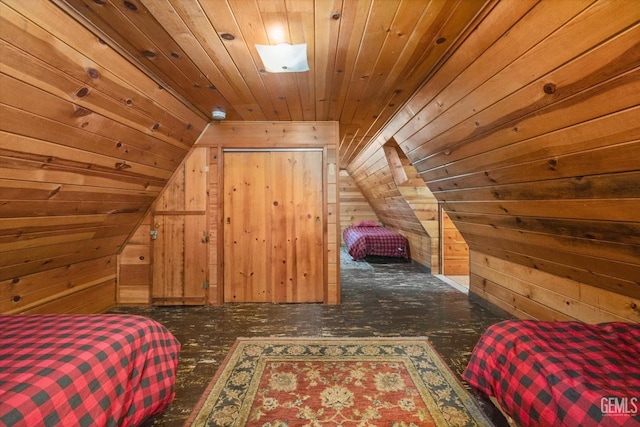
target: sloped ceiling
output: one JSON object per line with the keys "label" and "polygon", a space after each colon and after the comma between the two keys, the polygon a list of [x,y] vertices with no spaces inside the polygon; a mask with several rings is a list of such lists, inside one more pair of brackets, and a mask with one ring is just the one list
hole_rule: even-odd
{"label": "sloped ceiling", "polygon": [[[347,165],[370,141],[434,70],[485,6],[486,0],[451,1],[447,0],[420,1],[414,0],[249,0],[190,1],[174,0],[53,0],[108,44],[129,58],[161,85],[175,92],[205,119],[210,120],[213,109],[225,110],[228,120],[305,121],[339,121],[341,164]],[[306,43],[310,71],[301,73],[267,73],[254,45],[274,45],[283,42],[294,44]]]}
{"label": "sloped ceiling", "polygon": [[[155,198],[212,119],[211,110],[226,110],[227,120],[254,121],[339,121],[341,166],[346,167],[439,66],[494,3],[475,0],[454,1],[374,0],[215,0],[1,0],[0,11],[0,283],[10,290],[20,277],[118,253]],[[254,45],[280,42],[307,43],[310,72],[275,74],[266,73]],[[276,39],[270,31],[280,27],[284,38]]]}
{"label": "sloped ceiling", "polygon": [[[210,121],[212,109],[225,109],[229,121],[339,120],[341,163],[358,183],[386,182],[388,165],[380,147],[393,137],[455,222],[473,251],[636,298],[640,296],[639,139],[640,10],[634,1],[420,0],[192,0],[1,0],[0,13],[0,280],[11,284],[15,277],[116,253]],[[276,75],[263,72],[254,43],[274,44],[269,30],[277,24],[284,27],[285,41],[308,44],[310,72]]]}

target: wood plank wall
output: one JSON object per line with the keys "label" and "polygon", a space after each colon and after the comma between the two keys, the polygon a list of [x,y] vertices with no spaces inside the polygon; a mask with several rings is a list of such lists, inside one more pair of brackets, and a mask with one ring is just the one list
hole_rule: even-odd
{"label": "wood plank wall", "polygon": [[144,217],[150,205],[206,126],[206,121],[50,2],[33,3],[16,0],[0,2],[0,188],[0,312],[102,312],[115,304],[116,255]]}
{"label": "wood plank wall", "polygon": [[470,281],[475,293],[494,305],[521,318],[555,321],[579,320],[591,323],[597,323],[615,321],[640,322],[640,312],[637,298],[633,299],[619,293],[548,273],[532,267],[527,267],[499,258],[473,251],[471,257],[472,271]]}
{"label": "wood plank wall", "polygon": [[[469,245],[473,262],[471,291],[517,315],[539,318],[573,318],[589,322],[623,318],[638,321],[640,286],[640,9],[635,1],[610,1],[540,2],[524,0],[499,2],[469,35],[360,156],[346,168],[369,195],[395,200],[380,153],[385,143],[393,138],[407,155],[433,193],[443,205]],[[567,305],[562,294],[568,280],[579,288],[580,299]],[[522,291],[521,277],[531,277],[533,272],[545,272],[534,279],[535,292]],[[588,300],[593,309],[572,309]],[[611,309],[604,299],[612,297],[618,307]],[[497,274],[507,268],[510,274]]]}
{"label": "wood plank wall", "polygon": [[469,249],[461,234],[447,213],[443,210],[442,215],[442,275],[469,275],[470,268]]}
{"label": "wood plank wall", "polygon": [[[368,149],[366,163],[358,169],[347,168],[347,170],[372,206],[380,221],[387,227],[404,235],[409,241],[412,260],[432,269],[437,269],[438,250],[437,237],[434,244],[418,217],[419,210],[414,211],[401,192],[393,177],[393,172],[381,145],[372,150]],[[437,222],[437,206],[434,213]]]}
{"label": "wood plank wall", "polygon": [[[152,222],[154,215],[160,215],[156,220],[166,214],[184,219],[189,212],[198,211],[206,211],[208,216],[210,243],[208,250],[208,269],[213,268],[211,276],[216,277],[217,233],[217,187],[218,177],[217,150],[212,150],[214,154],[210,154],[207,147],[193,147],[153,204],[150,212],[141,223],[122,250],[118,258],[118,305],[147,305],[152,302],[151,289],[153,281],[153,267],[154,257],[151,231],[155,226]],[[168,258],[177,258],[172,261],[173,268],[178,270],[177,275],[184,277],[184,258],[191,255],[182,252],[186,249],[183,242],[180,247],[172,248],[176,252],[167,255]],[[155,303],[178,304],[183,303],[179,300],[157,301]],[[216,284],[214,280],[212,292],[216,294]],[[176,289],[185,284],[175,284]],[[202,173],[209,167],[209,173]],[[200,235],[195,243],[200,243]],[[208,197],[211,193],[215,197]],[[180,228],[184,229],[185,223]]]}
{"label": "wood plank wall", "polygon": [[[254,148],[322,148],[324,152],[325,166],[323,179],[325,198],[325,250],[324,259],[325,277],[324,302],[328,304],[340,304],[340,281],[339,264],[340,228],[339,219],[340,205],[338,197],[339,167],[337,153],[338,131],[338,123],[333,121],[321,122],[238,122],[226,121],[212,123],[205,131],[199,140],[197,146],[208,146],[211,151],[233,148],[249,149]],[[222,292],[221,260],[217,259],[217,268],[218,274],[217,279],[211,278],[210,286],[218,286],[218,298],[215,303],[221,303]],[[220,210],[222,206],[222,199],[218,198],[218,231],[216,235],[220,242],[222,235],[222,228]],[[218,175],[219,181],[214,185],[220,196],[219,188],[221,168],[218,162]],[[218,245],[218,253],[222,252]],[[210,192],[215,189],[210,186]]]}
{"label": "wood plank wall", "polygon": [[345,244],[342,235],[345,228],[361,221],[380,221],[375,212],[366,198],[355,182],[346,170],[341,170],[339,176],[340,218],[340,227],[341,245]]}
{"label": "wood plank wall", "polygon": [[[338,198],[338,179],[339,172],[336,153],[337,137],[337,122],[231,122],[213,123],[204,133],[191,151],[209,149],[208,195],[209,199],[208,213],[209,233],[209,283],[208,304],[217,305],[223,302],[222,260],[220,255],[223,251],[221,214],[222,200],[220,190],[222,168],[221,161],[223,148],[324,148],[325,175],[319,178],[323,180],[326,197],[326,220],[324,264],[326,281],[325,286],[325,303],[336,304],[340,302],[339,263],[339,238],[340,204]],[[135,277],[119,283],[119,304],[148,303],[150,282],[145,283],[143,279],[145,275],[141,270],[135,272]],[[147,248],[132,240],[125,248],[120,258],[120,277],[125,278],[124,272],[133,276],[135,268],[143,268],[140,262],[129,254],[142,254]],[[145,221],[133,236],[148,236],[149,226]],[[167,187],[180,186],[177,175],[168,183]],[[150,277],[150,266],[147,266],[147,277]]]}
{"label": "wood plank wall", "polygon": [[8,314],[22,313],[29,314],[52,313],[71,313],[80,314],[100,312],[113,306],[115,301],[116,279],[116,255],[111,255],[62,267],[0,281],[0,312]]}
{"label": "wood plank wall", "polygon": [[117,303],[131,305],[141,304],[146,305],[150,303],[151,269],[151,260],[152,260],[150,235],[151,225],[151,215],[147,214],[118,256],[118,280]]}

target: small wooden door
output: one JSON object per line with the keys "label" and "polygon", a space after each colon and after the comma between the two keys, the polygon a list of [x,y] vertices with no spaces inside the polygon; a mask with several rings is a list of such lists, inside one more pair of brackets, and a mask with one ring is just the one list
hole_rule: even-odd
{"label": "small wooden door", "polygon": [[208,150],[203,146],[192,151],[179,172],[160,196],[155,204],[152,214],[152,275],[151,302],[156,305],[203,305],[207,303],[208,289],[208,265],[209,237],[207,216]]}
{"label": "small wooden door", "polygon": [[230,302],[323,302],[324,264],[324,228],[322,151],[306,151],[264,152],[224,152],[224,301]]}
{"label": "small wooden door", "polygon": [[206,236],[207,224],[206,215],[198,213],[181,213],[158,212],[153,215],[153,226],[157,236],[153,243],[153,268],[152,303],[158,305],[205,305],[207,300],[208,275],[207,268],[208,240]]}

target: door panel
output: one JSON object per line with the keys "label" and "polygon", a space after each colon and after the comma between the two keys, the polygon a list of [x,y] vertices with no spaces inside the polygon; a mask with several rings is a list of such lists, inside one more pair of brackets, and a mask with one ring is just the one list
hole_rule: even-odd
{"label": "door panel", "polygon": [[224,301],[229,302],[323,302],[324,276],[324,259],[323,242],[324,228],[322,151],[290,151],[286,152],[225,152],[224,161]]}
{"label": "door panel", "polygon": [[184,235],[180,217],[176,217],[160,215],[152,216],[153,232],[157,232],[157,236],[153,242],[153,285],[151,291],[151,296],[153,303],[161,301],[165,298],[171,300],[182,296],[182,289],[174,284],[183,282],[183,273],[184,269],[182,256],[175,256],[175,252],[183,250]]}
{"label": "door panel", "polygon": [[224,153],[224,217],[224,302],[271,302],[271,290],[269,285],[270,269],[270,255],[267,241],[270,230],[270,212],[267,208],[269,190],[268,185],[270,173],[268,152],[260,152],[246,153]]}
{"label": "door panel", "polygon": [[157,237],[153,244],[153,285],[151,291],[152,303],[158,305],[204,305],[206,301],[206,291],[204,284],[208,281],[207,268],[207,245],[206,240],[203,236],[203,230],[206,230],[206,215],[202,214],[184,215],[170,215],[158,213],[153,216],[154,229],[157,233]]}
{"label": "door panel", "polygon": [[321,302],[323,298],[323,237],[322,152],[315,151],[272,152],[272,167],[271,204],[273,225],[272,230],[272,281],[274,302]]}
{"label": "door panel", "polygon": [[158,234],[152,242],[153,259],[151,297],[152,303],[158,305],[203,305],[207,303],[208,263],[208,253],[209,247],[207,215],[207,179],[208,149],[204,147],[194,149],[155,203],[152,219],[152,230]]}
{"label": "door panel", "polygon": [[184,233],[185,237],[184,254],[184,293],[185,304],[206,304],[207,290],[209,280],[208,273],[208,244],[209,246],[207,218],[205,214],[190,214],[184,216]]}

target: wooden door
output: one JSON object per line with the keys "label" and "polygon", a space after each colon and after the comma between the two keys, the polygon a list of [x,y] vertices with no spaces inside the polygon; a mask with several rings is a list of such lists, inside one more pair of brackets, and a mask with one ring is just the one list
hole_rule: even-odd
{"label": "wooden door", "polygon": [[270,165],[268,152],[226,152],[223,158],[224,201],[223,205],[224,237],[224,259],[223,263],[224,277],[224,302],[271,302],[271,291],[269,283],[271,262],[269,262],[270,254],[268,243],[270,228],[270,212],[267,208],[269,193]]}
{"label": "wooden door", "polygon": [[317,151],[272,152],[271,203],[272,231],[271,236],[272,240],[271,245],[273,302],[323,302],[323,267],[324,263],[323,238],[323,207],[322,152]]}
{"label": "wooden door", "polygon": [[152,250],[153,256],[151,300],[154,305],[203,305],[207,303],[208,281],[208,260],[209,236],[207,218],[207,186],[208,152],[206,148],[199,148],[192,151],[179,171],[172,179],[170,184],[159,197],[153,209],[152,222]]}
{"label": "wooden door", "polygon": [[157,234],[156,238],[153,242],[153,281],[151,297],[154,305],[206,305],[208,281],[207,266],[208,240],[206,236],[207,224],[205,214],[171,213],[161,212],[154,214],[152,223]]}
{"label": "wooden door", "polygon": [[324,230],[322,151],[317,151],[225,152],[224,160],[224,301],[229,302],[323,302],[324,264],[323,238]]}

